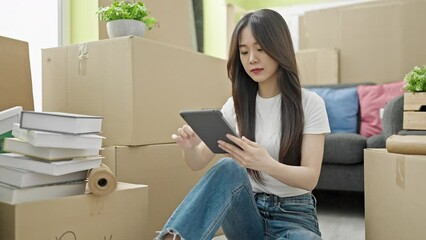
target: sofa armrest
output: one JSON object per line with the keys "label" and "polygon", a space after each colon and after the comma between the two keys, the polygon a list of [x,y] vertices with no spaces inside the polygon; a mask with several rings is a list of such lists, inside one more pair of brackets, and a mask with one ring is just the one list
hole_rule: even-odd
{"label": "sofa armrest", "polygon": [[386,148],[386,140],[383,134],[376,134],[378,135],[374,135],[368,138],[366,144],[368,149],[369,148]]}
{"label": "sofa armrest", "polygon": [[382,120],[382,132],[385,141],[390,136],[394,134],[396,134],[403,129],[403,112],[404,100],[403,95],[400,95],[387,103],[384,109]]}
{"label": "sofa armrest", "polygon": [[359,134],[353,133],[331,133],[326,136],[324,150],[323,162],[331,164],[355,164],[362,163],[363,157],[363,152],[366,147],[366,138]]}

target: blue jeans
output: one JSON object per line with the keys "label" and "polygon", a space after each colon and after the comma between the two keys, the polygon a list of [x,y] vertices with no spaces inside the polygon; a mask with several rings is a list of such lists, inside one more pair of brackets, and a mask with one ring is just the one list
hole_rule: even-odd
{"label": "blue jeans", "polygon": [[300,240],[321,239],[316,214],[316,200],[311,193],[293,197],[283,198],[263,193],[253,193],[246,169],[241,167],[231,159],[227,158],[221,160],[207,172],[181,203],[160,232],[156,239],[161,239],[168,233],[179,236],[185,240],[209,240],[213,238],[217,230],[221,226],[228,240],[278,240],[291,239]]}

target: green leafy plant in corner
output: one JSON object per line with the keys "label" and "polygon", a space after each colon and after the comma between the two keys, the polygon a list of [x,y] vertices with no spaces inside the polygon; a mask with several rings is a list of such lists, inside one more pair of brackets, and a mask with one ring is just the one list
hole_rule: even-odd
{"label": "green leafy plant in corner", "polygon": [[415,93],[416,92],[426,92],[426,66],[417,66],[407,74],[406,75],[404,79],[405,83],[404,88],[409,92]]}
{"label": "green leafy plant in corner", "polygon": [[103,21],[108,22],[116,20],[125,19],[129,19],[136,20],[144,22],[148,30],[153,28],[157,22],[155,18],[149,16],[150,12],[149,11],[142,2],[138,2],[132,3],[125,1],[114,1],[110,6],[100,7],[97,12],[100,20]]}

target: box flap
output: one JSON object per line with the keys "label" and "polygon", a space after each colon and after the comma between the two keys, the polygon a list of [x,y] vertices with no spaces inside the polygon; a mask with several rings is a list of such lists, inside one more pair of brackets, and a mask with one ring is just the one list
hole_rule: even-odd
{"label": "box flap", "polygon": [[23,41],[13,39],[0,36],[0,83],[0,110],[4,110],[16,106],[22,106],[24,110],[34,110],[34,106],[33,97],[31,75],[28,43]]}

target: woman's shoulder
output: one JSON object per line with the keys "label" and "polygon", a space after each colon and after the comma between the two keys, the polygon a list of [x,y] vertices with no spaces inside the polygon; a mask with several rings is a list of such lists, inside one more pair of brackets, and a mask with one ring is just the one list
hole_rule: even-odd
{"label": "woman's shoulder", "polygon": [[232,95],[231,98],[230,96],[224,104],[223,107],[228,108],[232,106],[233,108],[234,104],[234,101]]}
{"label": "woman's shoulder", "polygon": [[234,111],[234,104],[233,97],[229,97],[222,107],[222,109],[221,109],[223,113],[227,113],[232,114]]}
{"label": "woman's shoulder", "polygon": [[305,104],[309,102],[318,102],[323,103],[323,98],[317,94],[317,93],[304,88],[302,88],[302,102]]}

